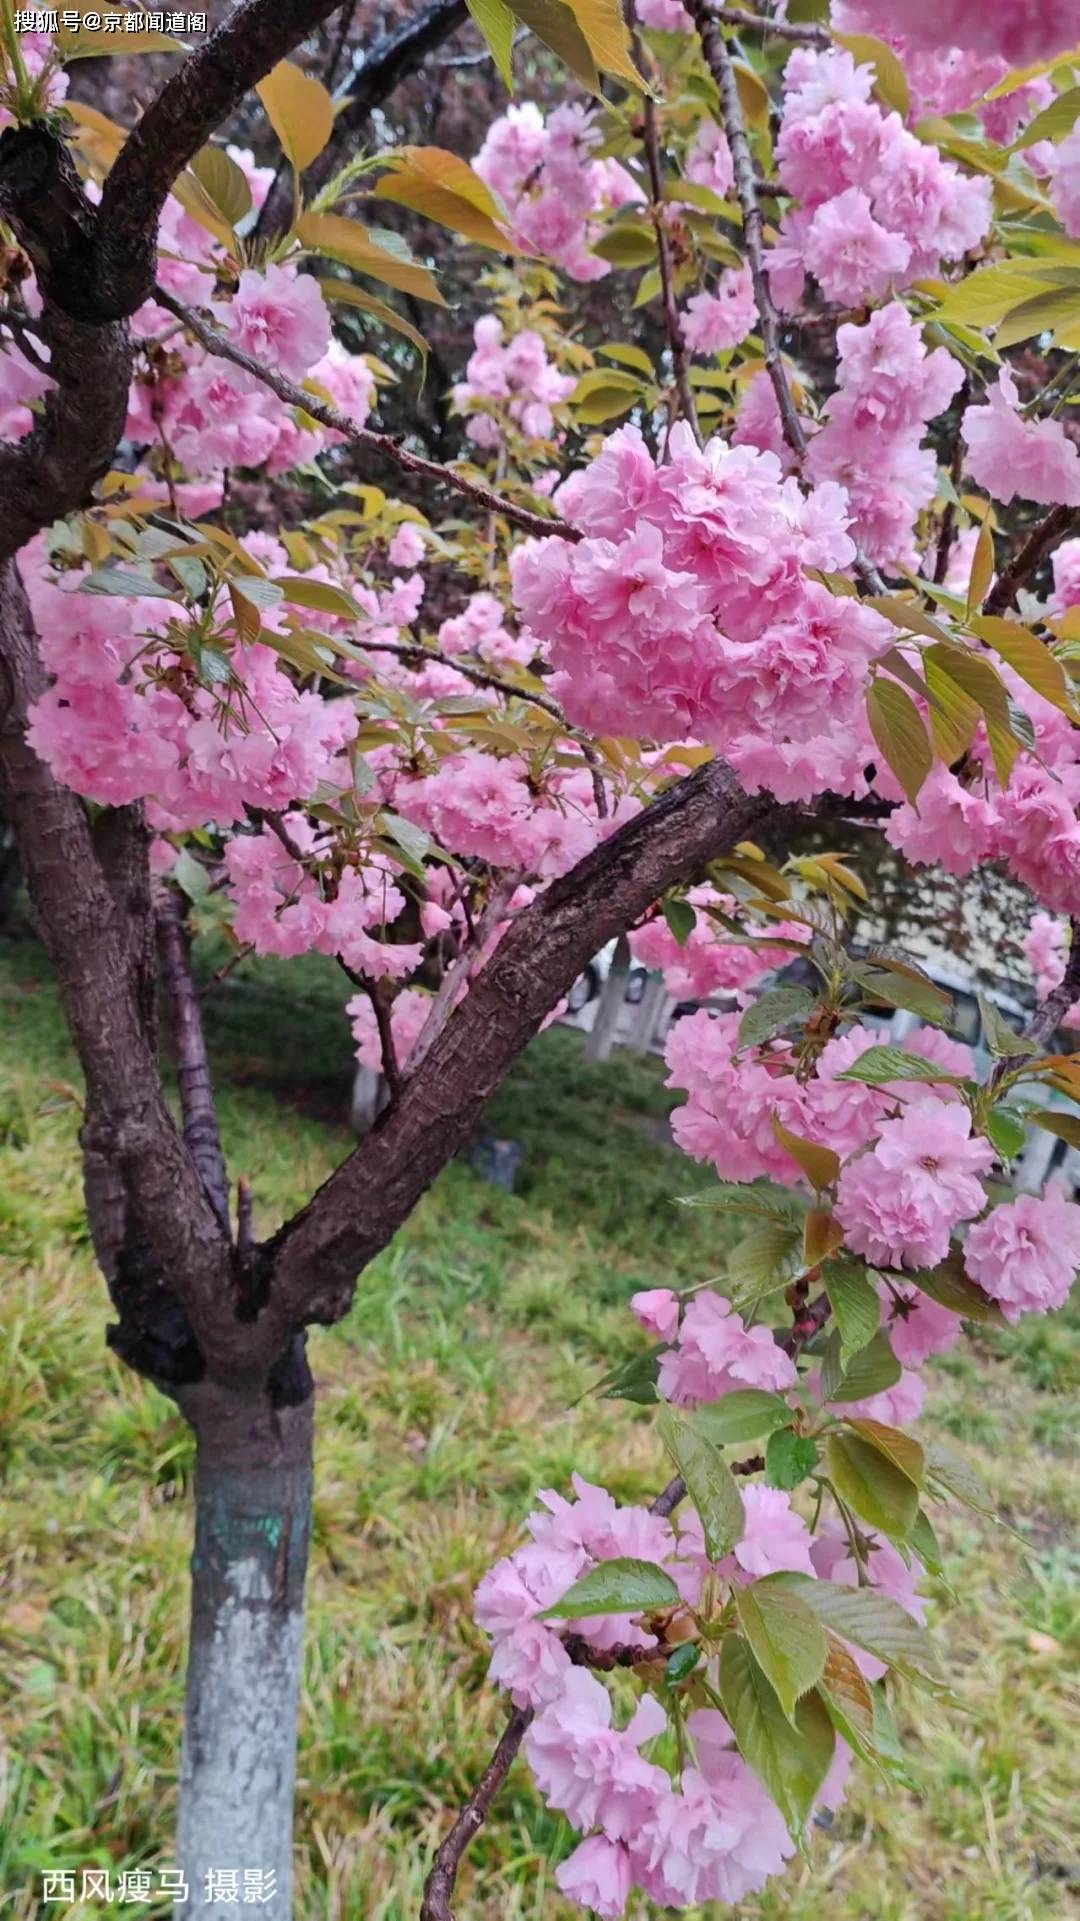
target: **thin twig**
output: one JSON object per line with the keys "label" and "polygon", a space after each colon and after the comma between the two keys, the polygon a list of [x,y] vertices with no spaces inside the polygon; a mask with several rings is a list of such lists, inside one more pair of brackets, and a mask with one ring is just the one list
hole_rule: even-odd
{"label": "thin twig", "polygon": [[[643,110],[643,143],[650,183],[650,215],[656,239],[666,332],[672,360],[674,382],[681,410],[700,448],[702,439],[692,387],[689,378],[689,359],[686,341],[677,305],[669,235],[664,220],[665,208],[656,105],[650,94],[645,94]],[[640,40],[635,42],[640,54]]]}
{"label": "thin twig", "polygon": [[754,166],[739,93],[735,65],[719,22],[720,14],[707,0],[687,0],[687,9],[695,22],[707,64],[719,89],[724,126],[732,157],[736,194],[742,214],[745,251],[751,274],[767,372],[777,400],[784,437],[801,469],[808,446],[783,366],[778,317],[772,298],[764,261],[763,218],[756,188]]}
{"label": "thin twig", "polygon": [[933,576],[934,585],[943,585],[947,574],[955,527],[955,496],[958,492],[962,477],[965,451],[961,433],[962,412],[970,390],[970,377],[966,374],[957,398],[959,417],[954,435],[950,471],[952,494],[946,503],[939,532]]}
{"label": "thin twig", "polygon": [[485,957],[486,944],[501,920],[518,883],[516,877],[503,879],[495,888],[481,916],[472,926],[464,949],[445,971],[427,1017],[408,1059],[408,1073],[411,1078],[419,1069],[449,1018],[459,989],[466,986]]}
{"label": "thin twig", "polygon": [[166,289],[156,286],[154,300],[174,314],[209,354],[237,365],[277,395],[286,405],[298,408],[360,450],[383,455],[406,472],[420,475],[463,495],[486,511],[498,513],[527,532],[540,537],[555,535],[575,542],[581,539],[580,533],[566,522],[519,507],[482,483],[470,480],[452,468],[407,450],[398,436],[360,426],[348,416],[242,350],[188,306],[174,298]]}
{"label": "thin twig", "polygon": [[782,37],[797,43],[825,49],[832,44],[830,36],[826,31],[813,25],[775,19],[742,11],[733,7],[715,6],[710,9],[713,17],[727,25],[736,28],[750,28]]}
{"label": "thin twig", "polygon": [[437,1852],[434,1863],[426,1882],[420,1912],[420,1921],[453,1921],[451,1902],[460,1863],[468,1847],[482,1826],[520,1748],[521,1743],[533,1717],[533,1709],[515,1708],[482,1776]]}

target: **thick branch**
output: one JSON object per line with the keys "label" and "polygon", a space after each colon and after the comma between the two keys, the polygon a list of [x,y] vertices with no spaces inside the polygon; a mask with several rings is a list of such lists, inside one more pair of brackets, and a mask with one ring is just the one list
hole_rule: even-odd
{"label": "thick branch", "polygon": [[184,1138],[208,1195],[224,1228],[229,1227],[229,1187],[222,1147],[200,1008],[191,968],[190,943],[180,894],[176,888],[167,884],[159,890],[155,913],[161,967],[171,1009]]}
{"label": "thick branch", "polygon": [[130,315],[153,292],[158,218],[173,181],[255,85],[334,11],[341,0],[241,0],[221,25],[175,71],[134,128],[105,181],[94,252],[94,296],[100,311],[118,319]]}
{"label": "thick branch", "polygon": [[44,315],[35,327],[50,349],[49,372],[55,384],[47,396],[41,419],[30,435],[18,442],[0,442],[0,564],[37,532],[82,503],[109,466],[124,426],[131,369],[131,347],[124,324],[99,324],[85,297],[90,280],[89,247],[94,218],[65,145],[45,130],[7,128],[0,137],[0,212],[32,259],[45,300]]}
{"label": "thick branch", "polygon": [[352,419],[244,351],[160,286],[154,288],[154,298],[180,319],[208,353],[239,366],[277,395],[285,404],[298,408],[357,448],[381,454],[407,472],[417,474],[461,494],[486,511],[497,513],[527,532],[540,536],[557,535],[577,542],[582,536],[567,523],[520,508],[483,484],[468,479],[451,468],[409,451],[397,436],[358,426]]}
{"label": "thick branch", "polygon": [[84,808],[35,755],[25,736],[29,709],[47,687],[25,594],[15,566],[8,564],[0,578],[0,774],[41,928],[55,966],[65,1011],[85,1075],[87,1107],[84,1147],[93,1176],[113,1212],[120,1203],[117,1176],[156,1264],[187,1311],[209,1366],[227,1369],[232,1379],[247,1374],[254,1363],[250,1331],[233,1320],[229,1247],[191,1157],[167,1108],[148,1025],[140,970],[133,965],[132,938],[98,857]]}
{"label": "thick branch", "polygon": [[[358,50],[338,94],[340,103],[331,140],[305,173],[305,191],[309,201],[321,191],[362,144],[374,112],[404,80],[421,67],[427,55],[451,36],[467,19],[465,0],[431,0],[365,52]],[[292,192],[287,172],[280,168],[261,211],[257,229],[259,237],[276,235],[290,227],[292,216]]]}
{"label": "thick branch", "polygon": [[337,1320],[347,1310],[356,1274],[390,1240],[429,1184],[471,1136],[484,1107],[512,1063],[595,952],[636,920],[657,897],[762,826],[777,810],[771,798],[746,796],[726,764],[717,759],[671,789],[599,846],[516,918],[431,1049],[422,1073],[406,1082],[398,1101],[297,1217],[263,1251],[271,1318],[286,1326]]}
{"label": "thick branch", "polygon": [[1057,545],[1075,529],[1080,516],[1075,508],[1057,505],[1034,529],[1012,565],[1000,573],[985,602],[984,612],[989,615],[1003,615],[1015,604],[1017,594]]}

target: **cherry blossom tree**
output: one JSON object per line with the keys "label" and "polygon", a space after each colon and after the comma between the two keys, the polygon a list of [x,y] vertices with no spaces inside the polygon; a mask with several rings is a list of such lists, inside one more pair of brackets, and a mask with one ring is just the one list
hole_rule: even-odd
{"label": "cherry blossom tree", "polygon": [[[98,15],[50,32],[4,0],[0,671],[4,794],[86,1082],[82,1179],[118,1355],[173,1398],[197,1435],[196,1531],[178,1851],[197,1907],[206,1870],[260,1865],[290,1913],[291,1804],[315,1407],[306,1331],[346,1315],[359,1277],[472,1131],[492,1092],[597,950],[618,936],[680,996],[736,995],[737,1012],[681,1020],[666,1048],[678,1145],[718,1174],[704,1201],[741,1225],[721,1283],[637,1295],[641,1354],[602,1387],[650,1407],[674,1476],[645,1510],[586,1483],[542,1493],[524,1544],[481,1581],[475,1607],[511,1710],[498,1750],[433,1862],[423,1916],[447,1921],[462,1858],[522,1747],[543,1795],[581,1837],[558,1882],[582,1906],[615,1917],[635,1886],[666,1907],[741,1900],[793,1857],[815,1808],[839,1803],[850,1762],[896,1772],[895,1689],[943,1686],[918,1581],[941,1567],[934,1504],[986,1500],[970,1467],[918,1433],[923,1364],[977,1324],[1060,1307],[1080,1265],[1080,1208],[1059,1188],[1011,1199],[1007,1173],[1033,1124],[1080,1140],[1080,1117],[1037,1105],[1043,1090],[1080,1100],[1080,1059],[1059,1036],[1080,1001],[1080,714],[1076,693],[1080,462],[1070,411],[1075,372],[1080,4],[834,0],[785,19],[699,0],[570,0],[555,6],[469,0],[469,13],[508,86],[518,32],[538,34],[566,70],[558,106],[516,98],[467,153],[373,142],[370,116],[401,74],[462,23],[460,6],[429,4],[352,66],[358,86],[342,105],[292,56],[336,10],[330,0],[240,0],[197,48],[130,21],[123,47],[178,63],[130,130],[65,94],[71,62],[113,50]],[[377,1123],[300,1213],[262,1243],[224,1164],[190,958],[191,922],[225,931],[236,952],[336,959],[360,1058],[389,1090]],[[852,938],[864,881],[838,853],[791,853],[806,822],[881,836],[910,863],[961,875],[993,862],[1029,893],[1026,945],[1041,997],[1023,1033],[984,1007],[989,1077],[950,1033],[950,1002],[906,956]],[[467,451],[451,465],[376,423],[388,383],[414,380],[428,344],[411,313],[443,295],[407,236],[410,220],[440,224],[474,254],[482,312],[449,396]],[[271,168],[228,141],[230,120],[253,89],[282,155]],[[180,1075],[175,1113],[158,1060],[157,976],[170,1002]],[[611,324],[590,340],[575,323],[574,288],[609,283]],[[882,1045],[868,1016],[899,1006],[924,1022],[904,1048]],[[619,1669],[640,1692],[625,1726],[604,1677]],[[794,958],[809,985],[769,983]]]}

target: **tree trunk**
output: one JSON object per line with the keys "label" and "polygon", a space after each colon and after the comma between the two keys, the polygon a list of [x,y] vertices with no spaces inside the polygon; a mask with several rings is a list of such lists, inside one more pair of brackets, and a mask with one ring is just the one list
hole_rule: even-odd
{"label": "tree trunk", "polygon": [[594,1023],[585,1040],[584,1056],[587,1061],[603,1061],[609,1057],[615,1044],[617,1029],[623,1007],[630,969],[631,953],[625,935],[620,935],[617,940],[611,967],[600,994]]}
{"label": "tree trunk", "polygon": [[187,1897],[175,1911],[185,1919],[221,1902],[223,1887],[236,1888],[241,1906],[245,1897],[270,1921],[289,1921],[292,1911],[292,1837],[297,1715],[303,1640],[304,1586],[311,1525],[313,1401],[275,1408],[204,1382],[184,1395],[184,1408],[198,1435],[195,1543],[192,1565],[192,1611],[180,1788],[178,1862],[187,1883]]}

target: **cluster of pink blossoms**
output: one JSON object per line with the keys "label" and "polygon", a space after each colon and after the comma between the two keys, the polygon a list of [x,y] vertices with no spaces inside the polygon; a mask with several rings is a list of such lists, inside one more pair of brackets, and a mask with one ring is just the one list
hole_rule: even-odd
{"label": "cluster of pink blossoms", "polygon": [[[1034,975],[1037,998],[1043,1002],[1064,978],[1068,951],[1069,935],[1066,923],[1040,911],[1034,915],[1023,944],[1026,957]],[[1080,1026],[1080,999],[1065,1013],[1062,1025]]]}
{"label": "cluster of pink blossoms", "polygon": [[785,100],[776,154],[781,181],[800,206],[786,213],[768,263],[774,296],[786,312],[799,308],[806,272],[814,276],[826,298],[847,307],[874,301],[920,277],[937,274],[942,261],[959,259],[985,237],[992,217],[990,182],[966,175],[906,129],[897,113],[884,113],[870,98],[875,71],[840,49],[820,53],[800,48],[791,54],[784,74]]}
{"label": "cluster of pink blossoms", "polygon": [[705,998],[719,990],[742,994],[785,958],[784,948],[769,945],[769,935],[779,942],[807,938],[806,927],[793,922],[762,928],[757,946],[741,942],[708,917],[708,909],[713,908],[730,915],[737,910],[738,902],[705,883],[687,891],[687,903],[698,911],[694,926],[684,941],[677,940],[663,914],[658,914],[628,936],[635,961],[663,973],[667,992],[677,1000]]}
{"label": "cluster of pink blossoms", "polygon": [[1080,45],[1080,0],[996,0],[993,6],[984,6],[980,0],[843,0],[844,26],[879,37],[900,36],[906,45],[931,51],[962,48],[971,54],[996,58],[1016,68]]}
{"label": "cluster of pink blossoms", "polygon": [[484,860],[513,874],[548,880],[567,871],[636,810],[636,804],[625,801],[602,821],[597,814],[592,776],[587,767],[554,770],[538,792],[525,762],[514,755],[502,758],[477,748],[466,748],[443,759],[435,772],[414,781],[403,777],[394,788],[394,802],[399,812],[453,853]]}
{"label": "cluster of pink blossoms", "polygon": [[[750,1485],[744,1491],[745,1531],[731,1554],[715,1565],[706,1556],[700,1521],[690,1513],[675,1527],[640,1507],[619,1507],[607,1492],[575,1476],[573,1502],[547,1491],[527,1524],[530,1542],[494,1567],[476,1590],[476,1619],[494,1640],[491,1675],[520,1704],[538,1710],[524,1749],[547,1801],[588,1837],[557,1873],[562,1890],[602,1916],[620,1916],[633,1885],[666,1905],[739,1900],[781,1869],[794,1849],[775,1804],[734,1748],[732,1732],[719,1712],[700,1709],[686,1719],[694,1760],[677,1779],[640,1750],[666,1732],[668,1715],[654,1698],[645,1694],[626,1728],[614,1728],[611,1697],[601,1682],[574,1665],[566,1636],[584,1637],[598,1651],[630,1643],[647,1651],[656,1641],[631,1615],[603,1615],[567,1623],[539,1618],[585,1571],[615,1557],[642,1558],[667,1569],[686,1602],[697,1605],[707,1574],[734,1585],[783,1570],[816,1576],[810,1532],[784,1492]],[[849,1756],[841,1742],[820,1798],[832,1805],[840,1794]],[[855,1580],[837,1563],[835,1579]]]}
{"label": "cluster of pink blossoms", "polygon": [[934,449],[920,444],[926,425],[947,407],[963,382],[962,366],[942,347],[927,353],[920,330],[898,301],[878,309],[864,326],[842,325],[837,332],[838,357],[837,388],[826,407],[826,424],[811,442],[807,469],[816,481],[834,481],[844,486],[853,516],[855,537],[868,558],[882,565],[916,571],[919,562],[914,533],[915,516],[933,500],[938,481]]}
{"label": "cluster of pink blossoms", "polygon": [[1001,505],[1020,498],[1044,504],[1080,505],[1080,453],[1068,436],[1063,421],[1051,418],[1024,418],[1019,409],[1019,397],[1012,372],[1004,365],[986,403],[969,407],[963,416],[962,433],[967,451],[966,472]]}
{"label": "cluster of pink blossoms", "polygon": [[593,281],[610,273],[610,264],[590,250],[603,231],[603,215],[620,207],[645,202],[644,190],[616,160],[594,158],[594,149],[603,142],[602,131],[588,110],[574,103],[558,107],[545,121],[538,107],[531,102],[510,106],[506,114],[492,124],[473,163],[475,170],[507,208],[516,244],[555,263],[576,281]]}
{"label": "cluster of pink blossoms", "polygon": [[[1043,906],[1063,915],[1073,911],[1080,893],[1080,730],[1002,664],[995,663],[1009,694],[1028,716],[1034,728],[1034,752],[1022,751],[1004,789],[996,779],[984,727],[978,729],[963,777],[936,763],[921,791],[918,810],[906,802],[896,806],[885,828],[886,838],[913,863],[931,863],[962,877],[987,860],[1002,860]],[[879,773],[877,785],[883,793],[890,784]],[[899,799],[899,790],[889,787],[890,798]]]}
{"label": "cluster of pink blossoms", "polygon": [[505,343],[502,321],[489,314],[478,319],[474,327],[475,349],[467,364],[465,380],[456,384],[452,391],[454,402],[466,417],[469,436],[479,445],[490,448],[500,447],[505,439],[505,415],[529,438],[546,439],[554,432],[553,407],[566,399],[577,383],[573,375],[562,375],[549,358],[541,335],[532,329],[522,330]]}
{"label": "cluster of pink blossoms", "polygon": [[391,864],[377,856],[361,865],[347,866],[338,874],[320,873],[319,862],[333,851],[330,837],[317,831],[302,811],[286,814],[281,823],[295,853],[266,825],[255,834],[236,834],[227,841],[224,858],[233,908],[233,928],[238,940],[251,944],[257,953],[291,957],[313,950],[340,957],[348,967],[370,979],[407,977],[415,971],[423,954],[423,944],[376,938],[376,930],[384,934],[407,906]]}
{"label": "cluster of pink blossoms", "polygon": [[658,465],[634,426],[616,431],[589,467],[571,476],[556,495],[560,509],[585,538],[575,544],[559,539],[524,543],[511,555],[515,604],[529,629],[544,638],[554,674],[550,683],[570,719],[595,731],[668,741],[697,737],[729,754],[741,769],[756,745],[773,749],[842,728],[860,712],[869,662],[892,640],[887,622],[852,598],[836,597],[808,578],[804,568],[842,569],[855,557],[843,491],[827,482],[805,498],[771,455],[713,440],[701,451],[683,422],[671,431],[668,462]]}
{"label": "cluster of pink blossoms", "polygon": [[51,576],[41,539],[23,550],[20,563],[53,685],[34,706],[28,738],[59,779],[91,799],[114,806],[146,798],[152,823],[163,831],[242,821],[246,805],[278,809],[310,796],[323,784],[340,789],[352,779],[343,751],[358,731],[352,704],[298,688],[270,647],[260,643],[233,653],[238,682],[228,719],[210,688],[177,682],[177,660],[184,643],[164,639],[165,620],[179,617],[180,610],[159,598],[101,596],[80,592],[78,573]]}

